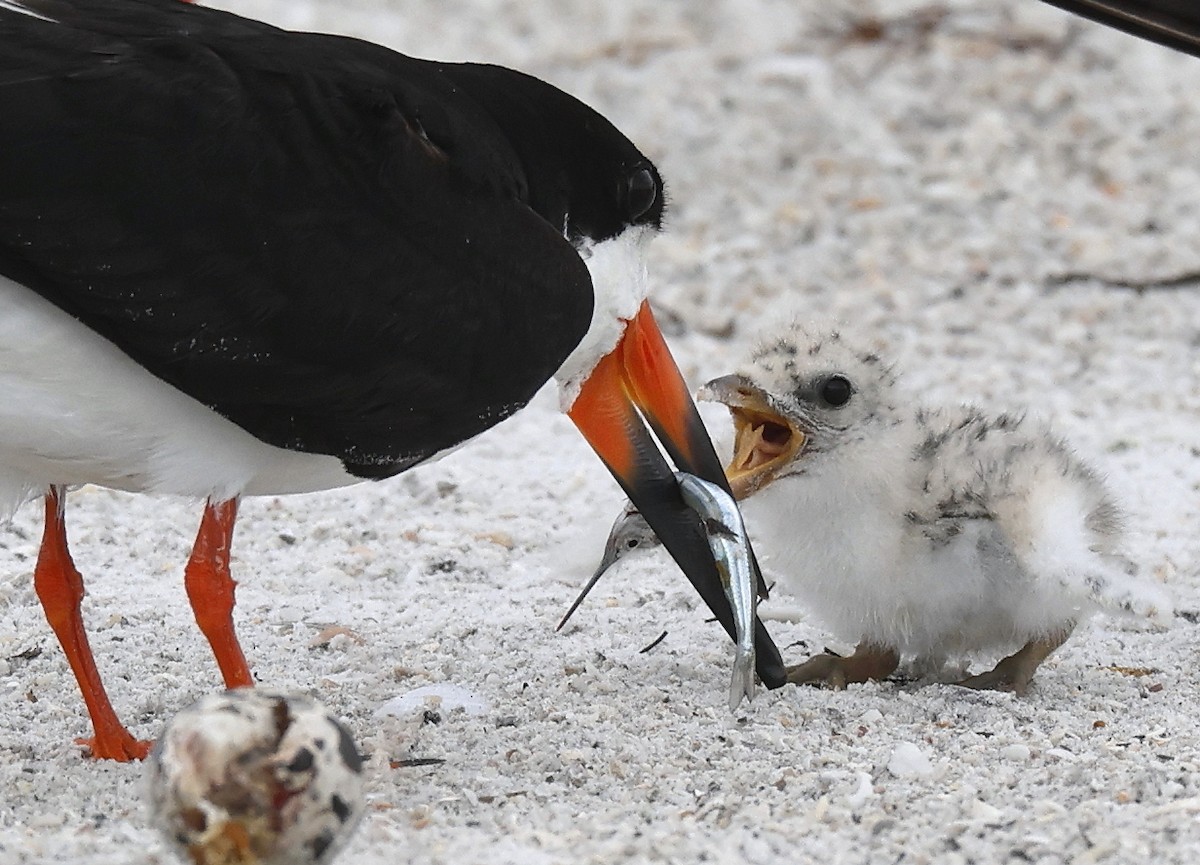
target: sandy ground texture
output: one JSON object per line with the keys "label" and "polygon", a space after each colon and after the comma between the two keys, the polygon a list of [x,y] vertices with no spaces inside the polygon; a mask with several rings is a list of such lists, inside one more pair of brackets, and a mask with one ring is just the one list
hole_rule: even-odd
{"label": "sandy ground texture", "polygon": [[[658,162],[671,188],[670,226],[651,253],[655,299],[682,367],[693,384],[730,371],[764,325],[793,310],[846,322],[906,369],[906,382],[930,402],[970,401],[1047,415],[1108,478],[1129,513],[1129,554],[1174,596],[1179,613],[1166,633],[1098,619],[1049,660],[1026,698],[896,681],[835,692],[787,687],[731,714],[725,706],[732,649],[668,559],[653,554],[618,567],[562,634],[552,628],[591,570],[622,496],[546,391],[524,412],[446,460],[394,480],[321,495],[246,501],[235,542],[239,632],[260,681],[313,693],[346,719],[367,756],[368,816],[341,860],[349,863],[872,862],[1195,862],[1200,856],[1198,745],[1200,359],[1200,62],[1085,23],[1031,0],[829,2],[628,0],[601,3],[570,0],[225,0],[224,4],[289,27],[349,32],[422,56],[492,61],[532,71],[598,106]],[[28,505],[0,538],[0,862],[164,863],[173,861],[144,814],[140,766],[89,762],[71,741],[89,729],[75,683],[35,601],[30,575],[41,515]],[[171,713],[220,685],[214,663],[188,612],[180,576],[199,514],[198,503],[123,496],[90,487],[71,494],[68,515],[76,558],[88,581],[88,630],[117,708],[139,736],[154,736]],[[832,645],[819,622],[770,624],[790,660]],[[427,685],[467,689],[473,701],[378,714],[387,701]],[[722,412],[705,411],[717,436],[729,438]]]}

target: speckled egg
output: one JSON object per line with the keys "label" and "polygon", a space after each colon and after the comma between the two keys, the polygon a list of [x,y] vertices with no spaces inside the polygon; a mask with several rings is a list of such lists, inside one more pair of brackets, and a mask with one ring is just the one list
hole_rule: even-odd
{"label": "speckled egg", "polygon": [[241,689],[207,696],[178,713],[168,724],[149,758],[148,786],[153,820],[188,862],[198,865],[316,865],[329,862],[354,829],[364,810],[361,757],[348,730],[315,699],[258,689]]}

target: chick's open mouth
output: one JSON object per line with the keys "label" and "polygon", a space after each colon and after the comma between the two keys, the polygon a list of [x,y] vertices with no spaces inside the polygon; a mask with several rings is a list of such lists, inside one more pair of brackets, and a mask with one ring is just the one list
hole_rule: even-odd
{"label": "chick's open mouth", "polygon": [[743,406],[729,406],[735,429],[734,455],[725,470],[735,496],[740,499],[750,495],[771,482],[780,470],[796,457],[807,440],[806,434],[785,418],[770,410]]}

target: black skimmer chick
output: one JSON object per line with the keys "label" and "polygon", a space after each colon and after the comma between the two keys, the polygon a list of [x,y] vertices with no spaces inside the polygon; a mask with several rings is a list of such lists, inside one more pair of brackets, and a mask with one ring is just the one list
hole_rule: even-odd
{"label": "black skimmer chick", "polygon": [[[120,724],[101,683],[79,616],[84,585],[68,554],[64,514],[65,489],[78,484],[197,497],[207,502],[184,581],[228,687],[251,685],[252,677],[233,630],[229,550],[240,496],[310,491],[389,477],[450,450],[520,409],[550,378],[557,378],[564,407],[731,634],[733,622],[704,533],[681,496],[654,434],[680,469],[724,485],[724,474],[647,304],[643,248],[662,225],[663,185],[655,166],[603,116],[544,82],[506,68],[416,60],[356,39],[294,32],[173,0],[0,0],[0,445],[0,502],[9,511],[31,497],[45,497],[46,527],[35,575],[36,590],[83,691],[96,734],[86,742],[97,757],[138,758],[148,749]],[[768,685],[783,682],[778,652],[758,625],[759,674]]]}
{"label": "black skimmer chick", "polygon": [[949,658],[1016,651],[985,672],[960,682],[968,687],[1025,691],[1036,668],[1091,612],[1110,611],[1166,619],[1171,607],[1157,587],[1137,580],[1120,552],[1121,526],[1118,510],[1101,480],[1047,425],[1012,414],[989,415],[974,407],[926,408],[902,391],[894,371],[875,354],[859,350],[835,332],[814,331],[795,324],[765,341],[738,373],[708,382],[698,396],[727,404],[735,427],[734,455],[726,470],[736,496],[742,499],[747,525],[783,588],[798,598],[838,635],[859,644],[852,657],[822,654],[788,671],[789,682],[841,685],[888,676],[905,657],[939,667]]}

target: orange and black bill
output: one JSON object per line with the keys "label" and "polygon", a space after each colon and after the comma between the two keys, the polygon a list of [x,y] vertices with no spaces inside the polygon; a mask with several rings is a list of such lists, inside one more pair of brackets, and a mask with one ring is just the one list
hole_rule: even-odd
{"label": "orange and black bill", "polygon": [[[685,384],[647,304],[643,303],[616,347],[600,361],[587,380],[568,413],[732,638],[735,634],[733,616],[699,517],[682,500],[673,471],[655,442],[655,434],[678,468],[730,490],[725,475]],[[781,655],[760,620],[756,622],[755,637],[758,675],[766,688],[780,687],[786,680]],[[756,575],[761,585],[762,579],[755,561]]]}

